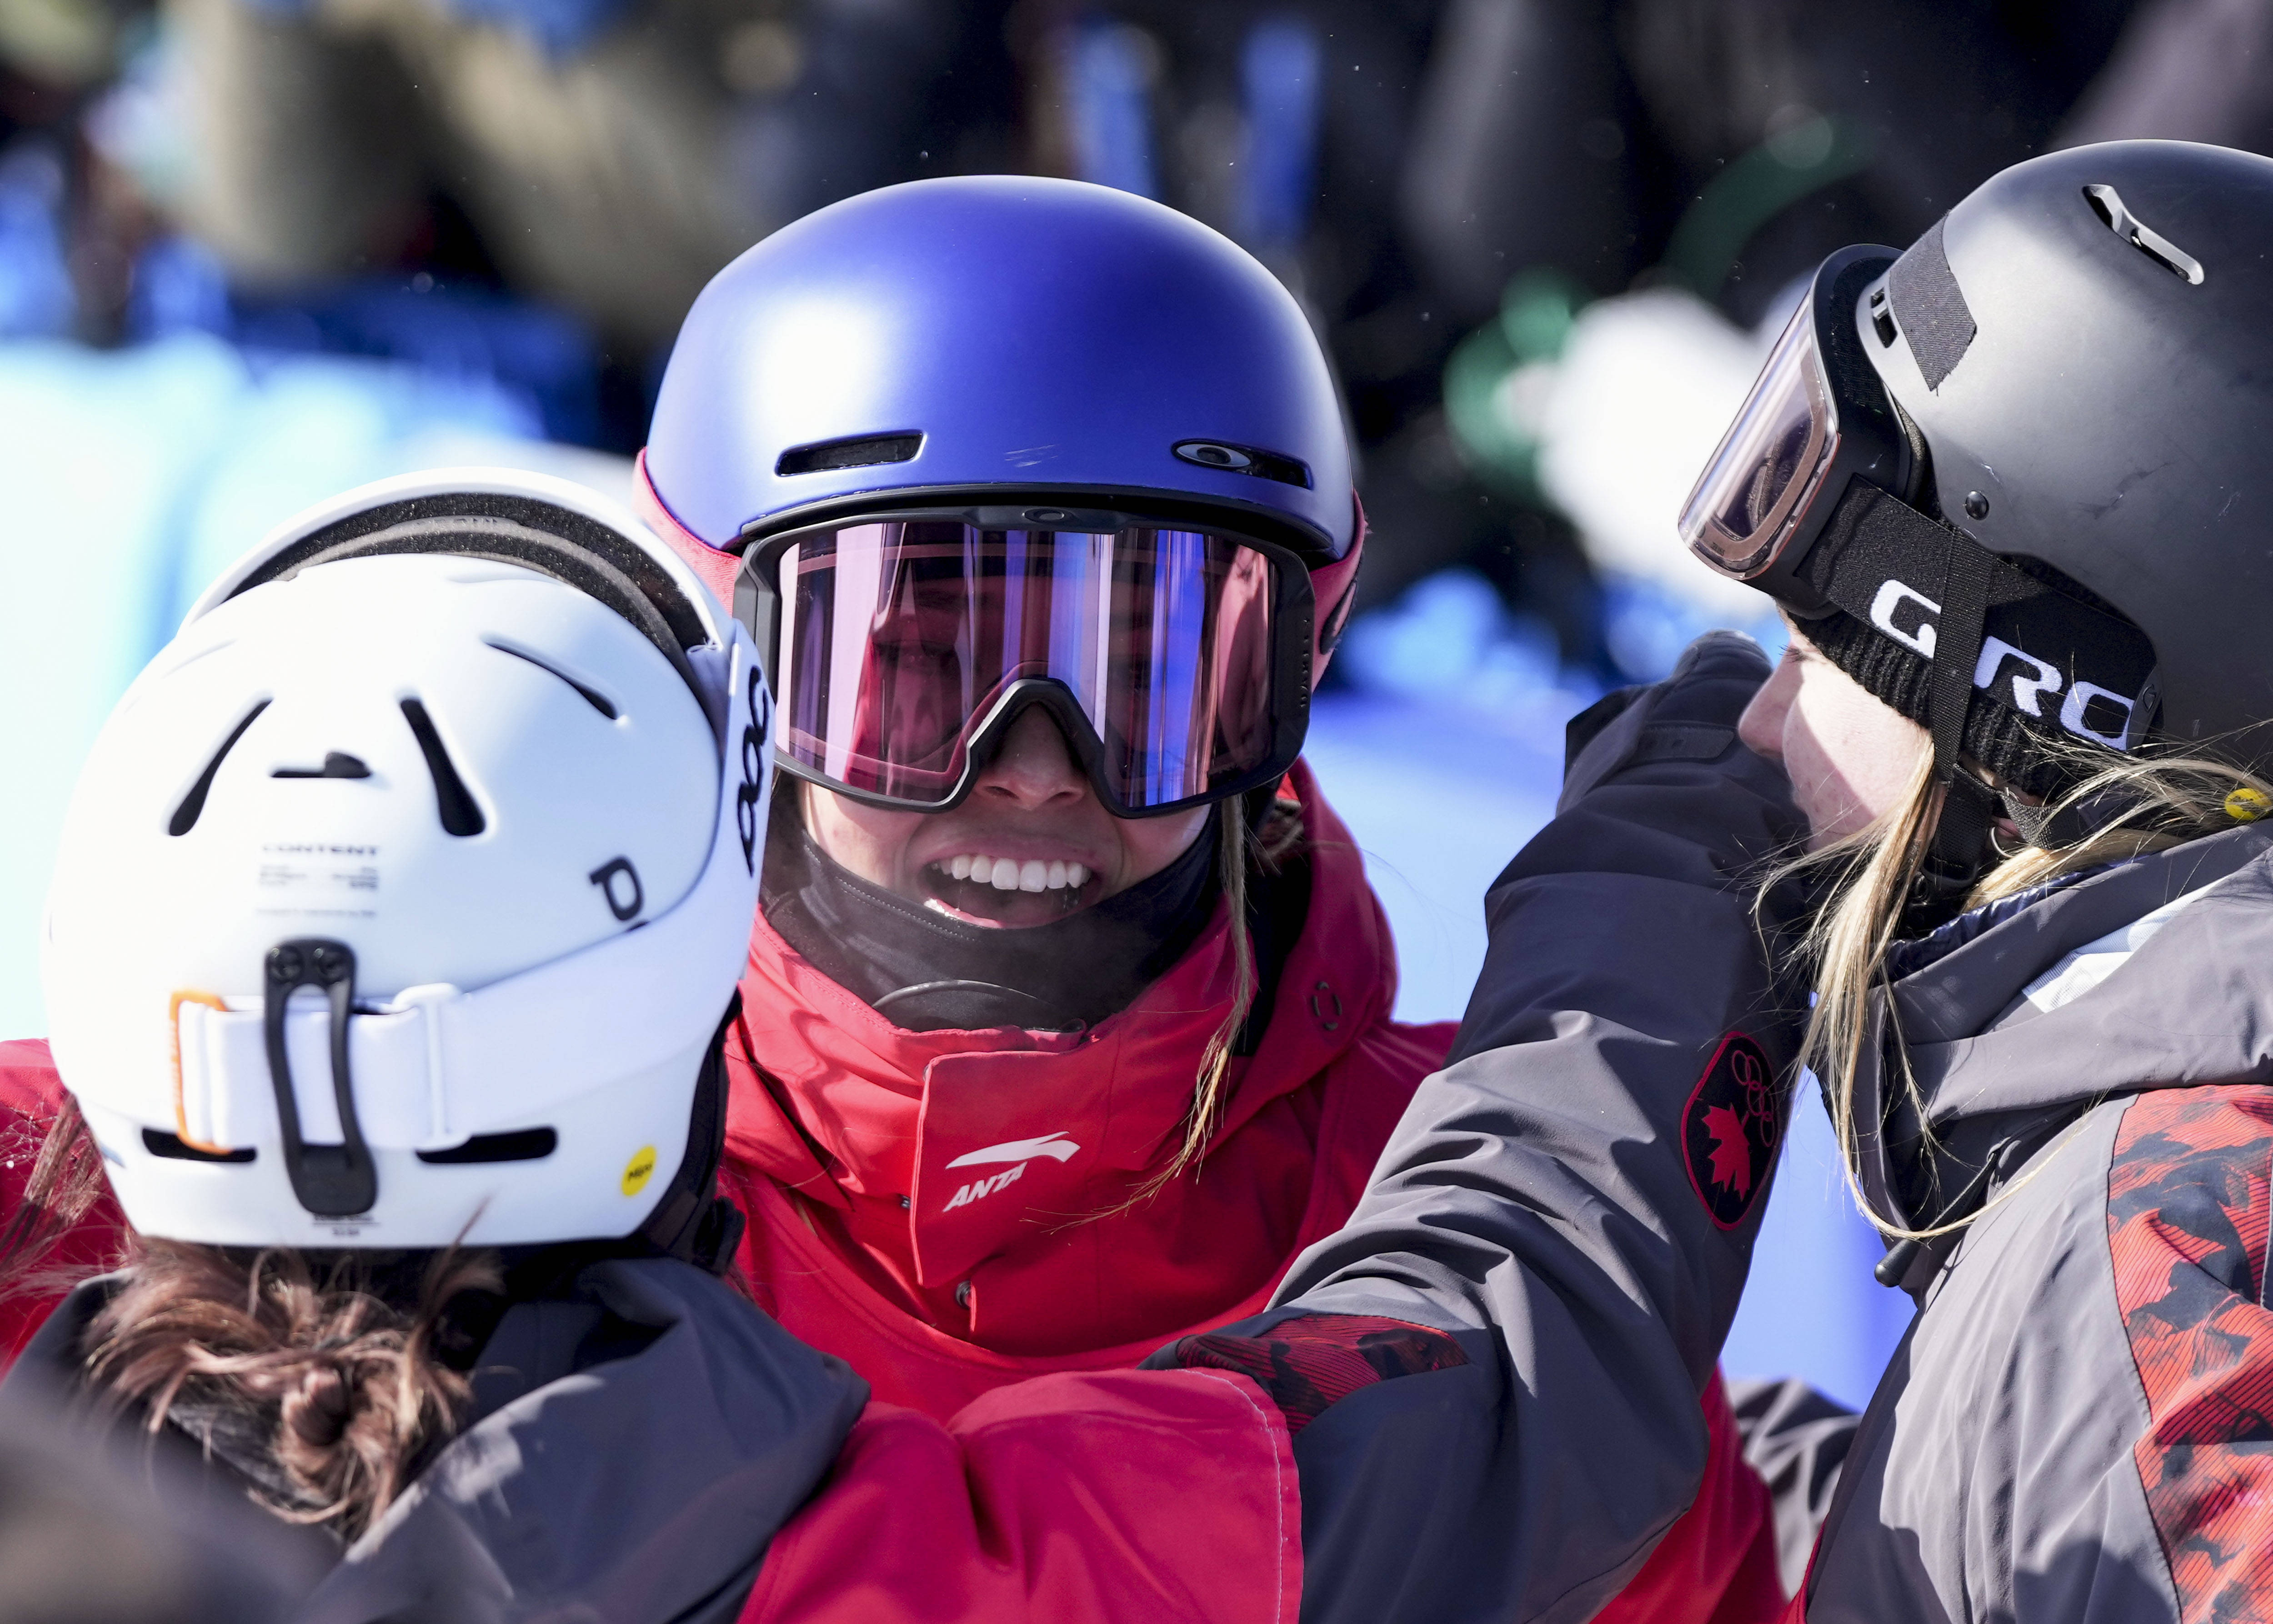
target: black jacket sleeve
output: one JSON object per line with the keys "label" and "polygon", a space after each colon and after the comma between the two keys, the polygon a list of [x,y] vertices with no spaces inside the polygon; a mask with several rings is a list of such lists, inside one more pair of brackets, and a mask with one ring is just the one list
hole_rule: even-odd
{"label": "black jacket sleeve", "polygon": [[[1778,1079],[1794,1055],[1800,1000],[1775,984],[1754,900],[1764,864],[1801,833],[1782,772],[1739,744],[1734,725],[1767,667],[1748,639],[1716,633],[1691,648],[1672,678],[1628,702],[1575,753],[1557,816],[1502,873],[1488,896],[1489,953],[1447,1068],[1423,1082],[1349,1223],[1296,1261],[1272,1312],[1228,1334],[1268,1336],[1295,1316],[1367,1316],[1447,1333],[1466,1358],[1413,1359],[1307,1415],[1294,1441],[1304,1503],[1305,1619],[1585,1620],[1621,1588],[1694,1497],[1708,1450],[1699,1402],[1739,1297],[1784,1115]],[[1768,928],[1796,911],[1797,898],[1779,890],[1761,907]]]}

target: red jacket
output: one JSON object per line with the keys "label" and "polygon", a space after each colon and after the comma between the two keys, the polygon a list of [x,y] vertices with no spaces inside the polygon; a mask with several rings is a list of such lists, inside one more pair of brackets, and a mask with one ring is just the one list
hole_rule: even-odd
{"label": "red jacket", "polygon": [[[1342,1224],[1415,1086],[1444,1060],[1454,1027],[1396,1024],[1394,945],[1354,842],[1301,765],[1289,780],[1304,809],[1313,895],[1258,1053],[1234,1062],[1225,1122],[1198,1173],[1122,1207],[1183,1120],[1200,1052],[1227,1009],[1232,969],[1227,913],[1134,1007],[1084,1034],[902,1031],[807,964],[761,920],[743,985],[744,1028],[732,1043],[727,1177],[752,1222],[741,1259],[761,1302],[801,1340],[843,1357],[872,1383],[875,1397],[827,1488],[776,1541],[745,1619],[1183,1616],[1177,1597],[1206,1597],[1205,1617],[1292,1618],[1301,1592],[1300,1501],[1284,1421],[1245,1384],[1190,1372],[1122,1372],[1165,1342],[1257,1313],[1298,1252]],[[1767,1618],[1777,1608],[1764,1489],[1747,1466],[1717,1381],[1706,1400],[1714,1452],[1703,1492],[1603,1619],[1690,1620]],[[1110,1451],[1118,1470],[1102,1478],[1067,1462]],[[1102,1516],[1119,1534],[1101,1548],[1089,1533]]]}

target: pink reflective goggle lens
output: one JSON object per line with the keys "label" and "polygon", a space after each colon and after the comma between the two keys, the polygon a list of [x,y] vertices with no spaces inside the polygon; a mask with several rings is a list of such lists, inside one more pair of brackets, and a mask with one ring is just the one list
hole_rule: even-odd
{"label": "pink reflective goggle lens", "polygon": [[1799,531],[1840,445],[1838,414],[1816,346],[1812,299],[1804,299],[1782,334],[1748,399],[1684,504],[1679,522],[1682,537],[1699,559],[1721,574],[1742,580],[1767,570]]}
{"label": "pink reflective goggle lens", "polygon": [[1242,540],[1197,530],[1134,526],[1103,531],[997,529],[948,518],[904,518],[803,532],[769,557],[777,598],[774,680],[782,756],[802,775],[870,800],[920,810],[951,806],[971,789],[976,748],[1029,700],[1047,703],[1108,807],[1124,816],[1159,810],[1236,793],[1292,764],[1306,718],[1308,630],[1287,590],[1300,569]]}

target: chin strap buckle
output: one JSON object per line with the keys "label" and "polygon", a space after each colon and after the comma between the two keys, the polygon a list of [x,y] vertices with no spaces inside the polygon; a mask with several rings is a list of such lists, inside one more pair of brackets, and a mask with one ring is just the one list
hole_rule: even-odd
{"label": "chin strap buckle", "polygon": [[1915,878],[1904,920],[1905,934],[1924,934],[1960,913],[1994,851],[1995,819],[2003,808],[1999,796],[1972,773],[1954,764],[1944,778],[1945,793],[1929,848]]}
{"label": "chin strap buckle", "polygon": [[[308,1212],[322,1218],[346,1218],[366,1213],[376,1204],[378,1187],[374,1162],[362,1134],[353,1094],[349,1059],[349,1023],[352,1017],[356,966],[354,952],[345,943],[318,938],[284,940],[270,950],[265,959],[263,1019],[267,1057],[282,1135],[285,1164],[296,1197]],[[304,1136],[286,1040],[286,1018],[293,994],[302,987],[314,987],[326,995],[330,1011],[329,1036],[332,1082],[343,1142],[337,1145],[309,1144]]]}

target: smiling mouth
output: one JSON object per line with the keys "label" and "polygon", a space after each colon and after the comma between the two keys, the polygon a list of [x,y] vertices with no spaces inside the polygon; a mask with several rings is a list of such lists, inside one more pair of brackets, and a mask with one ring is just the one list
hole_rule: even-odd
{"label": "smiling mouth", "polygon": [[1018,860],[973,853],[927,863],[920,871],[928,905],[937,911],[971,923],[1014,927],[1042,924],[1064,917],[1094,900],[1099,890],[1096,875],[1082,863],[1034,859]]}

